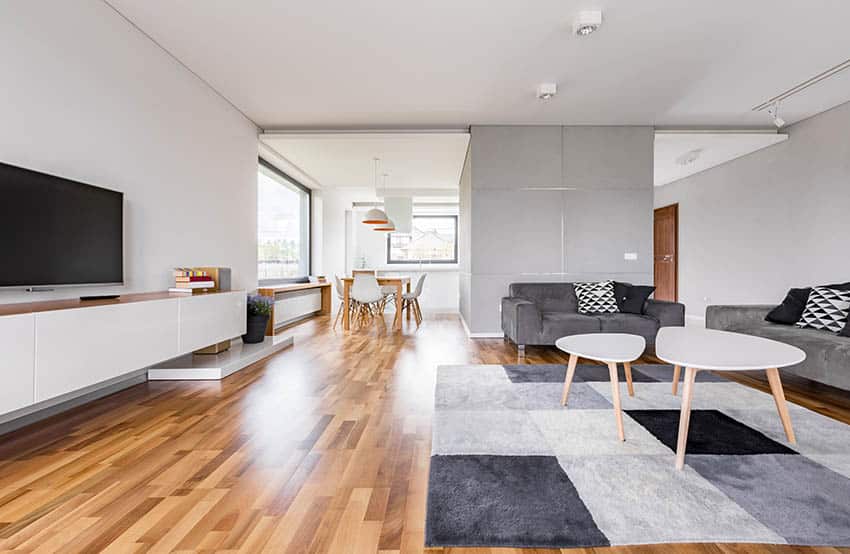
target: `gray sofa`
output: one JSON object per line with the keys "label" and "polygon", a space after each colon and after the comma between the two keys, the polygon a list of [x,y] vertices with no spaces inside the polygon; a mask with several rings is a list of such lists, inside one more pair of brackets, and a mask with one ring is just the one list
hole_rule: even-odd
{"label": "gray sofa", "polygon": [[624,313],[585,315],[578,313],[578,303],[572,283],[512,283],[509,287],[509,296],[502,299],[501,308],[502,329],[506,337],[515,343],[522,352],[526,345],[553,345],[558,338],[575,334],[609,332],[621,332],[641,335],[646,339],[648,346],[654,346],[656,334],[661,326],[684,326],[684,304],[647,299],[642,314]]}
{"label": "gray sofa", "polygon": [[815,329],[801,329],[794,326],[771,323],[764,319],[768,312],[776,307],[771,305],[720,305],[706,307],[706,328],[725,330],[749,334],[775,340],[796,346],[806,352],[808,358],[800,364],[783,369],[810,379],[850,391],[850,338]]}

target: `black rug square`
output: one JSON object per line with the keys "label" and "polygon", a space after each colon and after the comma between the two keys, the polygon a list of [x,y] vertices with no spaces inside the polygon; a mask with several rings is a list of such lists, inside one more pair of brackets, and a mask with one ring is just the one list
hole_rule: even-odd
{"label": "black rug square", "polygon": [[473,455],[445,456],[431,456],[426,527],[426,547],[470,546],[552,548],[609,546],[609,541],[596,525],[590,513],[554,456],[507,456]]}
{"label": "black rug square", "polygon": [[[567,366],[559,364],[540,364],[538,365],[503,365],[508,378],[514,383],[563,383],[565,379]],[[573,382],[606,382],[610,381],[608,369],[606,365],[584,364],[578,364]],[[632,366],[633,382],[659,382],[658,378],[646,374]],[[625,375],[623,365],[618,364],[618,373],[620,381],[625,383]],[[672,379],[672,366],[666,366],[668,370],[667,382]]]}
{"label": "black rug square", "polygon": [[503,365],[504,369],[511,382],[516,383],[549,383],[564,382],[566,373],[566,365],[558,364],[537,364],[533,365]]}
{"label": "black rug square", "polygon": [[[607,366],[603,365],[581,364],[577,366],[574,382],[610,382],[609,370]],[[644,373],[632,364],[632,374],[633,382],[658,382],[658,379]],[[618,378],[621,383],[626,382],[625,375],[625,370],[623,364],[618,364]],[[672,366],[670,366],[670,374],[672,377]]]}
{"label": "black rug square", "polygon": [[[762,433],[740,422],[717,410],[692,410],[690,418],[688,438],[686,453],[692,455],[746,455],[769,454],[797,454],[797,452],[771,439]],[[674,451],[676,450],[680,415],[679,410],[627,410],[626,413],[650,432],[661,442]]]}

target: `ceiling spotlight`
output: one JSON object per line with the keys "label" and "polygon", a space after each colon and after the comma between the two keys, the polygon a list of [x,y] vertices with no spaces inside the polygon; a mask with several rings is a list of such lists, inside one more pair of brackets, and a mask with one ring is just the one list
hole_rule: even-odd
{"label": "ceiling spotlight", "polygon": [[692,150],[685,153],[676,158],[676,163],[681,166],[686,166],[694,163],[699,158],[703,151],[700,147],[696,149]]}
{"label": "ceiling spotlight", "polygon": [[544,100],[548,100],[552,98],[557,92],[557,83],[543,83],[538,85],[536,94],[538,99]]}
{"label": "ceiling spotlight", "polygon": [[785,120],[780,117],[779,112],[780,105],[779,101],[775,102],[767,108],[768,114],[772,117],[774,125],[778,128],[782,128],[785,124]]}
{"label": "ceiling spotlight", "polygon": [[588,11],[580,11],[573,24],[573,31],[578,36],[588,36],[597,30],[602,24],[602,10],[590,10]]}

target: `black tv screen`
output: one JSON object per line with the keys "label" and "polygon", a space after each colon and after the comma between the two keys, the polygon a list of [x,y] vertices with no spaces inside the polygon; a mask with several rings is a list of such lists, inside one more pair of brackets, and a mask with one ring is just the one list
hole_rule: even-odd
{"label": "black tv screen", "polygon": [[118,284],[123,282],[123,193],[6,164],[0,163],[0,287],[22,287],[60,285]]}

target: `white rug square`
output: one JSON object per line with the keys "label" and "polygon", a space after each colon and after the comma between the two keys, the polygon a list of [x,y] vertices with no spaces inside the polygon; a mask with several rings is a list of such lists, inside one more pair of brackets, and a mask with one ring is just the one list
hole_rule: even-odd
{"label": "white rug square", "polygon": [[690,467],[680,471],[674,469],[671,456],[604,456],[592,458],[568,456],[559,456],[558,461],[576,488],[582,500],[594,516],[594,520],[613,545],[622,544],[652,544],[668,542],[711,542],[718,541],[784,543],[783,539],[753,517]]}
{"label": "white rug square", "polygon": [[531,417],[547,441],[552,452],[558,455],[569,455],[584,456],[653,454],[670,457],[671,451],[642,426],[628,416],[623,417],[626,441],[617,440],[616,420],[612,409],[589,409],[585,410],[568,409],[564,410],[531,411]]}

